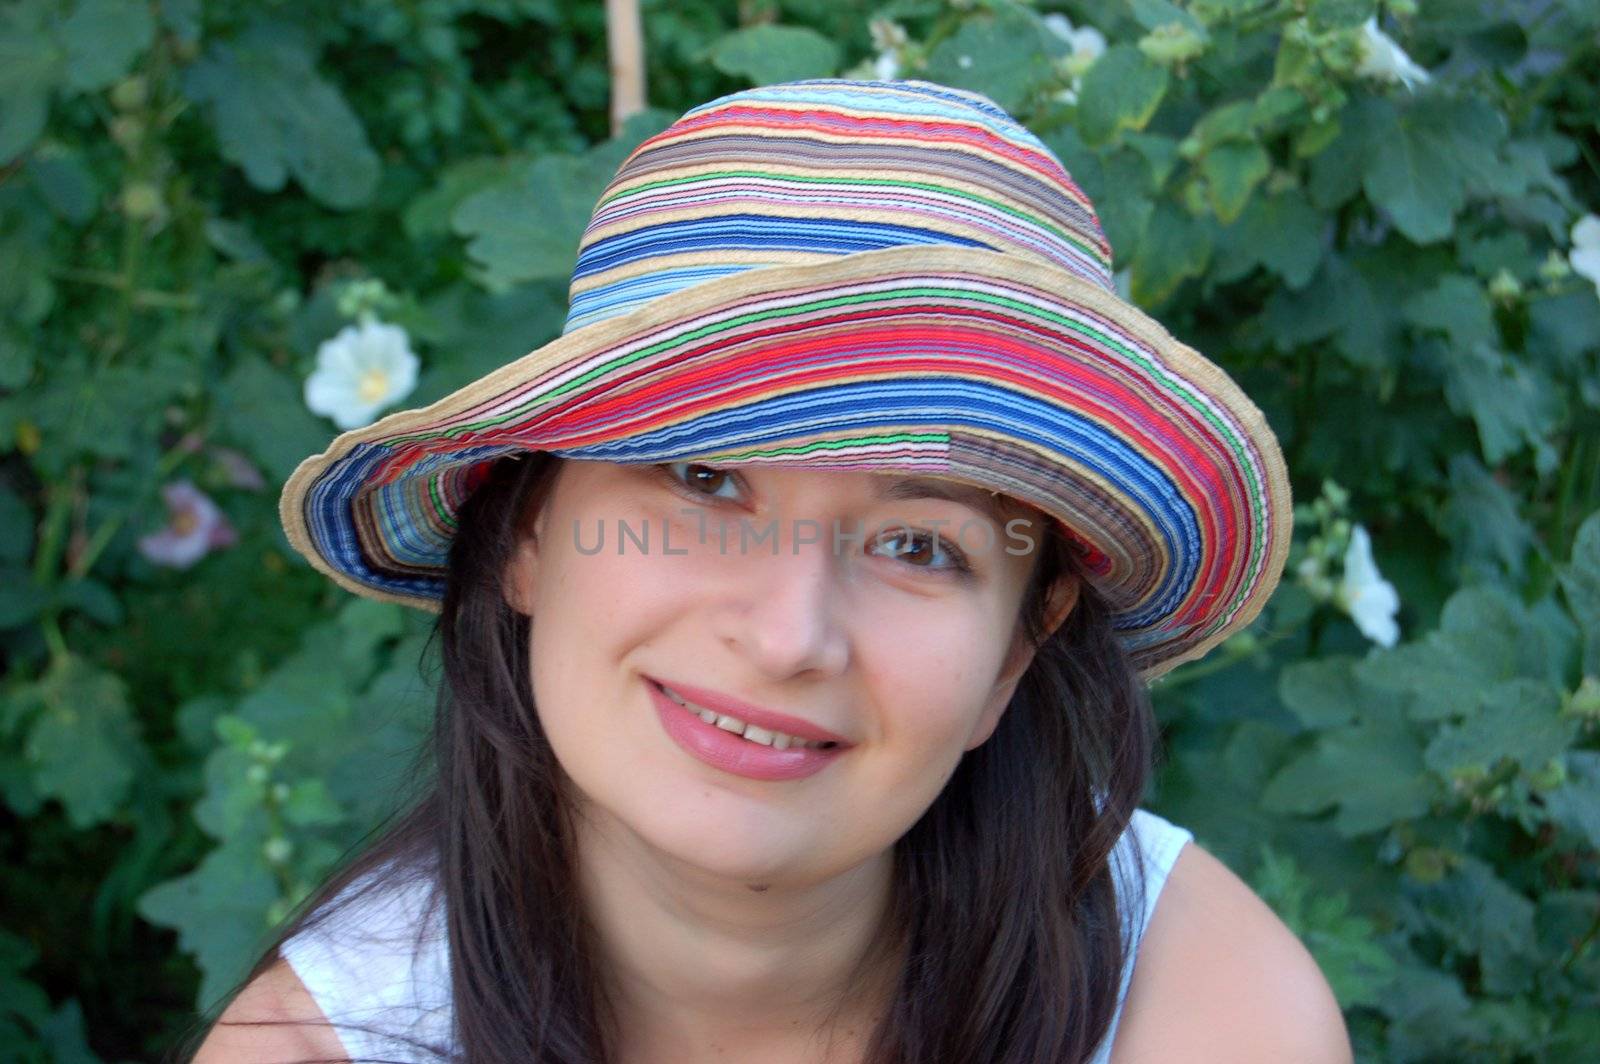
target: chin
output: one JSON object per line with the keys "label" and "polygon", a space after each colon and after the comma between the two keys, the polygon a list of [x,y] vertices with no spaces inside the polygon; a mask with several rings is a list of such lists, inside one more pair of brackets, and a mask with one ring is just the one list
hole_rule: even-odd
{"label": "chin", "polygon": [[707,811],[703,789],[691,793],[698,801],[656,804],[642,820],[628,825],[650,845],[674,859],[710,875],[731,880],[777,882],[809,873],[818,852],[814,840],[785,834],[767,818],[751,814],[739,815],[736,806],[729,806],[720,813]]}

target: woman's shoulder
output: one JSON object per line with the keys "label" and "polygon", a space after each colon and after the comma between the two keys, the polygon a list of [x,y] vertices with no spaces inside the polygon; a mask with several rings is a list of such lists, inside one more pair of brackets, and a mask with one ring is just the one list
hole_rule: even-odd
{"label": "woman's shoulder", "polygon": [[316,1002],[289,964],[280,957],[239,992],[210,1030],[193,1059],[191,1064],[232,1064],[243,1059],[268,1064],[313,1059],[334,1062],[349,1060],[344,1047]]}
{"label": "woman's shoulder", "polygon": [[1311,1064],[1349,1064],[1352,1054],[1341,1010],[1320,968],[1296,935],[1250,887],[1187,832],[1152,814],[1134,817],[1176,848],[1140,943],[1110,1064],[1141,1060],[1182,1059],[1199,1063],[1297,1060]]}
{"label": "woman's shoulder", "polygon": [[334,1061],[406,1053],[420,1041],[436,1044],[448,1029],[448,961],[443,955],[443,917],[433,889],[433,868],[427,864],[399,865],[390,863],[355,878],[280,945],[276,959],[240,991],[209,1031],[194,1059],[194,1064],[220,1064],[246,1059],[264,1064],[315,1059]]}

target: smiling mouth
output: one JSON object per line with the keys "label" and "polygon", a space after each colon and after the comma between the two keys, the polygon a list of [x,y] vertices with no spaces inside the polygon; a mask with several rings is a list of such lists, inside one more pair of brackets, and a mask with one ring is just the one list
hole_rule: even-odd
{"label": "smiling mouth", "polygon": [[806,748],[824,750],[836,748],[838,744],[831,740],[807,740],[779,731],[762,728],[726,714],[721,714],[689,701],[652,679],[651,683],[669,699],[689,712],[698,715],[702,721],[739,736],[746,741],[778,749]]}

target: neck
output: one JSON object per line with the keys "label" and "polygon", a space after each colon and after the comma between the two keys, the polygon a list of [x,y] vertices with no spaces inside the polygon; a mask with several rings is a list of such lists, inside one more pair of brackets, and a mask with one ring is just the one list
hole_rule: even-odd
{"label": "neck", "polygon": [[863,1047],[888,1003],[898,976],[897,957],[884,948],[882,932],[890,904],[892,853],[888,852],[822,881],[771,878],[759,883],[722,878],[663,853],[600,809],[589,806],[578,819],[579,878],[584,907],[599,942],[618,1033],[626,1045],[620,1059],[699,1059],[720,1053],[724,1058],[778,1061],[791,1045],[795,1060],[821,1061],[815,1040]]}

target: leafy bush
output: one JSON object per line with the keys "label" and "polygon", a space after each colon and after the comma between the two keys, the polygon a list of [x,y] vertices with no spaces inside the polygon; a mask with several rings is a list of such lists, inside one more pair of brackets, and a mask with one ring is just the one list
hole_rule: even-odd
{"label": "leafy bush", "polygon": [[436,680],[425,617],[340,593],[289,550],[276,523],[276,493],[293,466],[337,432],[305,402],[319,349],[352,322],[381,320],[404,330],[422,366],[405,405],[428,402],[559,332],[575,244],[597,192],[630,147],[691,105],[754,82],[829,75],[921,77],[986,92],[1041,135],[1097,203],[1125,293],[1227,369],[1263,408],[1283,441],[1299,502],[1297,539],[1281,589],[1253,628],[1154,687],[1170,757],[1151,802],[1247,878],[1316,955],[1345,1009],[1361,1060],[1580,1061],[1600,1038],[1600,333],[1600,220],[1580,221],[1600,198],[1598,8],[1575,0],[1483,5],[1458,0],[1140,0],[1108,5],[920,0],[645,3],[652,109],[610,130],[602,5],[532,0],[424,0],[311,8],[211,0],[19,0],[0,19],[0,654],[0,793],[9,812],[0,958],[0,1040],[27,1061],[152,1058],[236,980],[269,928],[403,795]]}

